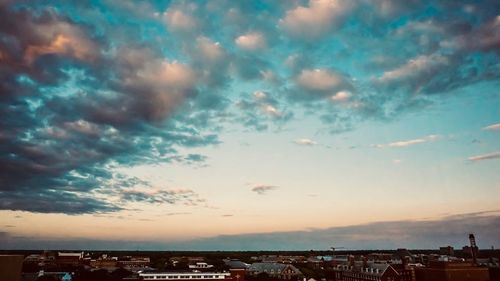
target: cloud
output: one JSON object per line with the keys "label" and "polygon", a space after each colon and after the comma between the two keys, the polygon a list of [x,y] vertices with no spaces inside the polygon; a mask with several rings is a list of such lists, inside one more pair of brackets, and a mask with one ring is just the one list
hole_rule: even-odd
{"label": "cloud", "polygon": [[481,129],[484,130],[489,130],[491,131],[496,130],[500,130],[500,123],[496,123],[498,124],[493,124],[485,127]]}
{"label": "cloud", "polygon": [[118,191],[119,199],[128,202],[138,202],[142,203],[163,204],[172,204],[170,205],[181,203],[185,205],[191,206],[195,206],[200,204],[205,203],[206,200],[199,197],[199,195],[190,189],[157,190],[156,191],[152,190],[124,189]]}
{"label": "cloud", "polygon": [[185,215],[189,215],[193,213],[187,212],[174,212],[165,214],[167,216],[172,216]]}
{"label": "cloud", "polygon": [[277,186],[268,185],[264,185],[260,184],[258,185],[254,185],[251,189],[251,191],[255,192],[260,195],[268,194],[266,193],[269,191],[274,190],[278,188]]}
{"label": "cloud", "polygon": [[201,58],[205,61],[212,63],[216,62],[224,58],[225,54],[225,52],[223,48],[219,42],[214,42],[210,39],[206,37],[201,36],[196,39],[197,47],[201,56]]}
{"label": "cloud", "polygon": [[408,140],[392,142],[387,144],[381,144],[374,146],[378,148],[389,147],[405,147],[423,143],[434,141],[438,139],[440,137],[437,135],[429,135],[422,138]]}
{"label": "cloud", "polygon": [[307,69],[302,71],[296,80],[299,85],[304,88],[309,90],[316,91],[328,91],[343,85],[344,81],[342,76],[332,72],[326,69],[317,69],[311,70]]}
{"label": "cloud", "polygon": [[163,18],[168,28],[175,32],[189,32],[194,30],[198,27],[198,23],[196,19],[187,12],[177,8],[170,8],[162,14]]}
{"label": "cloud", "polygon": [[348,91],[340,91],[330,97],[331,100],[335,102],[345,102],[349,100],[351,98],[352,94]]}
{"label": "cloud", "polygon": [[307,138],[302,138],[304,139],[298,139],[293,142],[297,144],[299,145],[308,146],[313,146],[319,144],[315,141]]}
{"label": "cloud", "polygon": [[476,162],[486,160],[490,160],[498,158],[500,158],[500,151],[496,152],[493,152],[491,153],[474,156],[469,157],[468,160],[474,162]]}
{"label": "cloud", "polygon": [[292,98],[304,101],[328,98],[338,101],[347,99],[353,89],[352,85],[347,77],[329,69],[319,68],[317,69],[303,69],[294,79],[298,88],[296,92],[291,93]]}
{"label": "cloud", "polygon": [[280,107],[284,104],[273,98],[270,94],[263,91],[255,91],[250,99],[244,97],[238,101],[237,100],[236,106],[240,109],[242,116],[238,118],[240,119],[245,127],[252,128],[260,131],[268,129],[268,124],[271,123],[281,126],[290,120],[293,116],[293,114],[285,108],[283,109]]}
{"label": "cloud", "polygon": [[235,44],[239,47],[245,50],[254,51],[258,50],[263,49],[266,47],[266,42],[265,38],[263,34],[258,32],[250,32],[243,35],[241,35],[235,39]]}
{"label": "cloud", "polygon": [[[218,142],[216,134],[206,133],[210,126],[206,116],[200,117],[204,123],[198,128],[194,117],[187,121],[179,116],[173,122],[173,114],[190,99],[191,110],[186,116],[196,116],[200,103],[194,102],[200,84],[211,88],[190,65],[166,58],[162,53],[147,43],[137,44],[133,32],[112,43],[106,41],[114,36],[102,36],[108,29],[97,30],[83,21],[72,21],[69,16],[57,14],[64,11],[43,7],[35,12],[36,9],[16,8],[0,4],[0,16],[9,20],[0,23],[0,36],[6,44],[0,47],[2,63],[0,88],[3,94],[0,100],[0,167],[0,192],[2,199],[0,209],[50,213],[82,214],[119,211],[148,194],[129,194],[118,201],[98,195],[108,193],[120,184],[127,186],[135,184],[134,179],[117,173],[114,169],[122,165],[129,166],[152,163],[168,162],[185,157],[173,147],[195,147]],[[198,162],[204,159],[201,155],[188,154],[185,158],[187,162]],[[167,202],[170,194],[158,193],[158,197]],[[190,204],[197,202],[186,200]]]}
{"label": "cloud", "polygon": [[287,11],[284,17],[280,21],[279,23],[282,28],[293,37],[309,40],[314,40],[326,35],[334,29],[339,27],[342,23],[347,14],[351,9],[353,5],[351,1],[335,0],[310,0],[307,6],[298,6]]}
{"label": "cloud", "polygon": [[177,246],[181,249],[228,250],[292,250],[329,249],[333,240],[350,250],[383,249],[407,248],[412,249],[437,249],[442,245],[452,245],[456,247],[460,247],[468,243],[468,234],[474,232],[480,241],[480,245],[496,245],[500,243],[497,234],[500,229],[500,217],[498,211],[484,212],[456,215],[429,220],[382,221],[366,224],[299,231],[262,233],[234,235],[226,235],[186,242]]}
{"label": "cloud", "polygon": [[437,54],[430,55],[422,55],[409,60],[403,65],[397,68],[384,72],[382,76],[378,78],[377,82],[385,88],[388,89],[393,89],[399,87],[404,87],[411,91],[419,91],[422,89],[422,85],[425,85],[426,81],[430,81],[433,77],[445,67],[449,65],[450,63],[449,59],[445,56]]}
{"label": "cloud", "polygon": [[[136,180],[117,173],[116,168],[141,164],[182,163],[197,165],[207,157],[184,150],[191,148],[219,144],[218,133],[238,123],[250,130],[282,129],[298,111],[317,116],[326,125],[329,132],[338,133],[356,128],[360,122],[374,119],[388,121],[440,101],[445,94],[453,95],[460,89],[498,81],[498,3],[488,0],[466,5],[461,1],[443,1],[435,5],[436,13],[428,16],[426,4],[420,1],[340,1],[313,0],[304,2],[276,2],[256,5],[237,1],[223,1],[204,4],[176,1],[166,4],[101,1],[92,7],[66,1],[59,3],[57,9],[35,2],[21,4],[10,1],[0,3],[0,77],[0,176],[1,208],[39,212],[86,213],[110,212],[123,209],[135,201],[114,202],[98,195],[113,189],[117,183],[132,185]],[[406,19],[404,24],[393,24],[402,18]],[[404,146],[404,141],[391,146]]]}
{"label": "cloud", "polygon": [[211,251],[217,250],[236,251],[277,250],[293,250],[330,249],[333,240],[337,245],[343,245],[347,250],[388,249],[404,248],[413,249],[436,249],[443,245],[451,245],[457,248],[468,244],[468,233],[474,233],[476,237],[480,248],[488,248],[492,245],[499,248],[500,216],[498,211],[488,211],[463,214],[456,214],[444,217],[422,220],[383,221],[364,224],[298,231],[291,231],[226,235],[182,241],[171,241],[167,242],[134,240],[136,241],[84,239],[64,239],[33,237],[15,237],[7,232],[0,232],[0,243],[7,249],[57,249],[72,248],[110,250],[128,250],[132,249],[153,250],[161,249]]}

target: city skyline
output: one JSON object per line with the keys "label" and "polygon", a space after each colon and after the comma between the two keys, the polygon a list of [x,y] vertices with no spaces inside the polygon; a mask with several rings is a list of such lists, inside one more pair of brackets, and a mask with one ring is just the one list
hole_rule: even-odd
{"label": "city skyline", "polygon": [[500,188],[500,5],[494,1],[353,1],[331,0],[288,1],[106,1],[83,4],[65,1],[20,3],[0,0],[0,74],[0,243],[9,248],[64,248],[74,244],[81,248],[209,250],[318,249],[336,245],[357,249],[398,248],[435,248],[443,244],[466,245],[466,234],[475,232],[480,248],[500,247],[500,210],[498,206]]}

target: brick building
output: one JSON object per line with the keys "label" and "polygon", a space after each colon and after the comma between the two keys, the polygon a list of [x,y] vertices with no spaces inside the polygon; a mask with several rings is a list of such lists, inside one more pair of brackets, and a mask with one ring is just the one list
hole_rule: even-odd
{"label": "brick building", "polygon": [[21,273],[24,256],[20,255],[0,255],[0,280],[18,281],[21,280]]}
{"label": "brick building", "polygon": [[353,265],[338,265],[333,270],[333,280],[338,281],[416,281],[413,267],[409,267],[402,264],[398,264],[394,265],[386,263],[368,263],[364,262],[363,264],[356,263]]}
{"label": "brick building", "polygon": [[416,278],[417,281],[489,281],[489,271],[487,267],[479,267],[475,266],[470,263],[460,262],[434,261],[430,261],[428,267],[415,268]]}
{"label": "brick building", "polygon": [[254,263],[250,265],[247,271],[249,275],[254,276],[264,273],[271,277],[276,278],[287,280],[291,280],[293,278],[299,278],[303,276],[300,270],[294,266],[290,264],[285,264],[269,262],[263,262],[261,263]]}

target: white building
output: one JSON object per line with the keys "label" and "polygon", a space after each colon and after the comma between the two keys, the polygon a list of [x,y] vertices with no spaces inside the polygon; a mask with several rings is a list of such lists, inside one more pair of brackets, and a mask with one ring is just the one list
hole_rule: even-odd
{"label": "white building", "polygon": [[195,264],[191,264],[189,265],[189,269],[208,269],[213,268],[213,265],[208,264],[204,262],[198,262]]}

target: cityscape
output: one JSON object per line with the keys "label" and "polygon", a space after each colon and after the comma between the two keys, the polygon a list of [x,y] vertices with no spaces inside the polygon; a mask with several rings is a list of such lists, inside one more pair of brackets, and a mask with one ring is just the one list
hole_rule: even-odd
{"label": "cityscape", "polygon": [[123,281],[127,280],[336,281],[500,281],[500,0],[76,0],[0,0],[0,239],[0,281]]}
{"label": "cityscape", "polygon": [[115,251],[111,252],[99,251],[13,251],[8,255],[0,255],[0,276],[2,280],[51,281],[61,280],[66,281],[95,280],[100,281],[137,280],[195,280],[268,281],[280,280],[311,281],[327,280],[334,281],[367,281],[372,280],[395,281],[459,281],[463,280],[488,281],[500,280],[500,250],[490,249],[479,249],[474,234],[469,234],[469,244],[457,249],[451,246],[443,246],[438,249],[424,250],[410,250],[403,248],[392,250],[366,251],[351,251],[338,247],[332,247],[328,250],[293,251],[285,252],[252,251],[240,252],[217,251],[211,252],[181,252]]}

